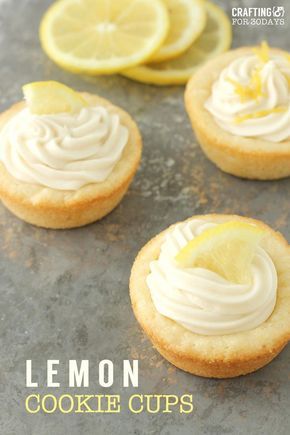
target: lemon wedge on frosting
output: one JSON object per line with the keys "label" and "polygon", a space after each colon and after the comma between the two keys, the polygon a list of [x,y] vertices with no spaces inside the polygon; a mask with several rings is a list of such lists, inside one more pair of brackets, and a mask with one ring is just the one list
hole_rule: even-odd
{"label": "lemon wedge on frosting", "polygon": [[177,254],[176,261],[183,267],[201,267],[213,271],[229,281],[240,284],[248,284],[251,280],[251,264],[257,248],[264,235],[264,231],[258,227],[254,225],[238,221],[231,221],[226,223],[218,225],[203,232],[203,233],[192,240]]}
{"label": "lemon wedge on frosting", "polygon": [[52,4],[44,15],[40,27],[40,38],[43,49],[50,58],[61,67],[71,72],[95,75],[100,74],[110,74],[146,61],[160,48],[168,34],[169,26],[169,16],[165,5],[162,0],[58,0]]}
{"label": "lemon wedge on frosting", "polygon": [[41,115],[50,114],[54,114],[80,111],[84,107],[88,105],[84,98],[80,94],[64,84],[54,81],[43,81],[39,82],[35,82],[24,85],[22,88],[27,105],[31,113]]}
{"label": "lemon wedge on frosting", "polygon": [[175,58],[187,50],[198,37],[204,29],[206,22],[206,12],[203,0],[163,0],[167,8],[169,15],[169,20],[170,24],[169,33],[163,45],[153,56],[150,60],[152,62],[158,62]]}

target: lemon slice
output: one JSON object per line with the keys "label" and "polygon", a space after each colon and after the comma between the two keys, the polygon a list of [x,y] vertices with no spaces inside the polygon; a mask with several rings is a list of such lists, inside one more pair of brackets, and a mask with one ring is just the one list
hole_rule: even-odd
{"label": "lemon slice", "polygon": [[197,68],[211,58],[229,49],[232,41],[232,30],[230,20],[221,8],[209,2],[205,2],[205,6],[207,15],[207,22],[204,30],[200,37],[192,45],[186,52],[179,57],[173,60],[164,62],[157,64],[152,63],[148,65],[140,66],[128,69],[122,72],[123,76],[145,83],[160,85],[179,84],[183,84],[187,82],[189,78],[193,75]]}
{"label": "lemon slice", "polygon": [[231,221],[214,227],[204,231],[203,233],[192,240],[177,254],[176,261],[183,267],[199,267],[208,269],[220,275],[229,281],[242,284],[251,282],[251,264],[258,245],[265,234],[263,230],[254,225],[237,221]]}
{"label": "lemon slice", "polygon": [[152,56],[155,51],[159,49],[167,36],[169,28],[169,17],[164,3],[160,0],[58,0],[48,9],[43,18],[40,27],[40,38],[43,49],[50,58],[60,66],[72,72],[91,74],[103,74],[117,72],[125,68],[142,63]]}
{"label": "lemon slice", "polygon": [[163,0],[168,9],[170,24],[169,33],[162,47],[150,58],[150,62],[158,62],[171,59],[178,56],[189,48],[202,32],[206,23],[206,13],[203,0]]}
{"label": "lemon slice", "polygon": [[23,93],[29,109],[31,113],[40,115],[49,114],[53,114],[69,112],[77,112],[83,107],[87,106],[87,102],[82,97],[79,93],[67,86],[58,82],[52,81],[46,81],[44,82],[34,82],[23,86]]}

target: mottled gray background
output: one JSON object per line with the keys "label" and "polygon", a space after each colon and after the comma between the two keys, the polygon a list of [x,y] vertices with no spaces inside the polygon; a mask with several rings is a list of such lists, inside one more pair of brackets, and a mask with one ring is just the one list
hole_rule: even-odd
{"label": "mottled gray background", "polygon": [[[139,123],[144,139],[144,152],[142,166],[122,204],[111,214],[100,222],[82,229],[56,232],[35,228],[22,222],[0,206],[0,341],[1,350],[0,379],[0,435],[129,434],[290,434],[290,366],[290,346],[271,364],[254,374],[233,380],[208,380],[192,376],[178,370],[162,359],[143,335],[133,316],[128,295],[128,279],[132,262],[140,247],[152,236],[171,223],[197,213],[227,212],[260,218],[281,231],[289,238],[289,180],[274,182],[257,182],[243,181],[220,172],[204,156],[196,143],[183,107],[183,87],[157,88],[139,84],[117,76],[89,79],[68,74],[54,65],[41,51],[37,35],[40,18],[51,0],[0,0],[0,108],[4,109],[21,98],[21,85],[36,80],[55,79],[82,90],[99,93],[128,110]],[[51,390],[57,394],[67,392],[67,359],[89,359],[94,366],[89,391],[82,390],[77,393],[122,393],[123,404],[134,389],[122,389],[120,376],[121,360],[136,357],[140,360],[140,393],[193,394],[195,410],[192,414],[134,415],[125,410],[121,414],[71,415],[29,415],[25,412],[24,399],[31,391],[25,387],[25,359],[32,359],[39,382],[44,385],[44,367],[47,359],[60,359],[62,364],[59,378],[63,385],[60,390]],[[288,24],[283,27],[234,27],[234,46],[257,43],[265,38],[273,45],[289,49],[290,4],[288,0],[217,1],[230,12],[231,6],[244,5],[250,6],[285,5]],[[98,361],[105,358],[113,359],[116,365],[115,387],[105,391],[98,387],[96,369]],[[40,393],[47,392],[46,388],[39,388]]]}

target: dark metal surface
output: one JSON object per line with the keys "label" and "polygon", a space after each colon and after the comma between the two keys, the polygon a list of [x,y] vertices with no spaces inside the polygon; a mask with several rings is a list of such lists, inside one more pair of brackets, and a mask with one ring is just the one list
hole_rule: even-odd
{"label": "dark metal surface", "polygon": [[[139,84],[120,77],[85,78],[71,75],[57,68],[41,51],[37,35],[39,21],[50,0],[0,0],[0,109],[4,109],[21,98],[21,85],[35,80],[56,79],[83,91],[99,93],[128,110],[139,123],[144,139],[144,154],[141,168],[124,200],[116,210],[100,222],[81,229],[55,232],[36,228],[22,222],[0,206],[0,342],[1,350],[0,381],[0,433],[4,435],[97,434],[127,433],[132,434],[290,434],[290,346],[271,364],[254,374],[238,379],[217,381],[203,379],[186,374],[167,363],[151,346],[140,330],[133,316],[128,295],[128,281],[131,265],[137,252],[148,239],[170,224],[195,214],[212,212],[235,213],[259,218],[280,230],[290,239],[289,202],[290,180],[271,182],[248,182],[222,173],[207,160],[196,143],[183,107],[183,87],[156,88]],[[132,414],[125,409],[120,414],[30,415],[25,411],[24,400],[30,392],[25,386],[25,359],[32,359],[40,386],[45,384],[45,365],[47,359],[59,359],[61,388],[50,391],[57,394],[68,392],[67,361],[71,359],[90,359],[92,367],[89,394],[121,394],[124,402],[135,390],[121,388],[121,361],[137,357],[140,361],[140,393],[175,394],[193,393],[194,409],[193,414]],[[234,46],[257,43],[265,38],[273,45],[289,49],[289,35],[290,9],[288,0],[277,2],[286,7],[287,26],[234,27]],[[115,386],[105,391],[98,386],[96,369],[98,361],[105,358],[114,360],[116,368]],[[259,6],[274,5],[272,0],[219,1],[227,10],[236,5]],[[38,391],[42,393],[49,391],[41,387]],[[77,393],[89,393],[84,388]]]}

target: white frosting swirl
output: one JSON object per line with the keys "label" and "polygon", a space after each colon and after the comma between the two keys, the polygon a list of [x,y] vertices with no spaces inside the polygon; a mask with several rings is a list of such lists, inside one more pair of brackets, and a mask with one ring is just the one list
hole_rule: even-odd
{"label": "white frosting swirl", "polygon": [[161,314],[175,321],[195,333],[206,335],[218,335],[231,334],[252,329],[263,323],[271,314],[275,306],[277,289],[277,275],[275,267],[270,257],[260,246],[257,250],[252,265],[252,285],[242,285],[231,283],[212,271],[201,268],[182,268],[175,262],[175,257],[182,247],[195,237],[216,224],[195,219],[185,223],[177,224],[171,232],[167,234],[158,259],[150,263],[150,273],[147,277],[147,284],[150,290],[152,299],[156,309]]}
{"label": "white frosting swirl", "polygon": [[[213,84],[211,95],[205,104],[205,108],[211,113],[219,126],[226,131],[238,136],[259,138],[273,142],[280,142],[290,139],[290,60],[282,55],[272,54],[270,53],[268,62],[259,61],[259,58],[253,54],[246,55],[235,60],[222,71],[217,81]],[[261,83],[261,93],[256,97],[243,99],[236,90],[235,83],[246,87],[250,85],[254,74],[257,70]]]}
{"label": "white frosting swirl", "polygon": [[15,178],[23,182],[32,183],[58,190],[76,190],[88,184],[101,182],[106,180],[119,160],[128,141],[128,129],[121,124],[119,115],[110,113],[105,107],[97,106],[95,107],[83,107],[79,113],[66,113],[51,115],[34,115],[26,108],[21,111],[6,124],[0,133],[0,142],[1,146],[0,157],[8,172]]}

